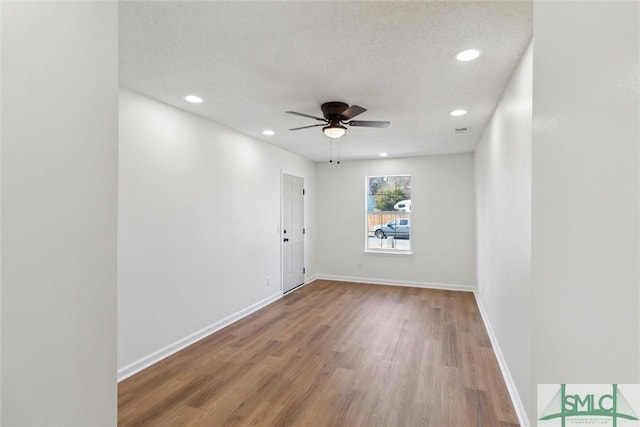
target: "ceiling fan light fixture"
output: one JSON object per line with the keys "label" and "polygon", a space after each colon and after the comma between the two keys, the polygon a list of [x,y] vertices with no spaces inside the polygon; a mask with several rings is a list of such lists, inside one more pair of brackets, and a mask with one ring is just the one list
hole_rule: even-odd
{"label": "ceiling fan light fixture", "polygon": [[343,126],[339,124],[332,123],[329,126],[323,127],[323,133],[330,138],[336,139],[342,137],[346,132],[346,127]]}

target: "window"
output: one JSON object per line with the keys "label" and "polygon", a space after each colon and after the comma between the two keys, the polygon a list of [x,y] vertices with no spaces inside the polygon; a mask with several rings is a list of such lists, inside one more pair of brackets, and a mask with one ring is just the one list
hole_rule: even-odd
{"label": "window", "polygon": [[366,242],[365,251],[406,252],[411,250],[410,220],[411,212],[411,175],[395,175],[393,176],[374,176],[366,177]]}

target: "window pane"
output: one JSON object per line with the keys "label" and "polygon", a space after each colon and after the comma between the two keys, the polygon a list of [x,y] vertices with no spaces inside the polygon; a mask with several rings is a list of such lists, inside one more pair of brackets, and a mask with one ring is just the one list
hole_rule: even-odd
{"label": "window pane", "polygon": [[380,250],[405,251],[410,250],[411,180],[410,175],[397,175],[395,176],[381,176],[367,177],[366,186],[367,196],[366,194],[367,214],[366,222],[367,230],[367,250]]}

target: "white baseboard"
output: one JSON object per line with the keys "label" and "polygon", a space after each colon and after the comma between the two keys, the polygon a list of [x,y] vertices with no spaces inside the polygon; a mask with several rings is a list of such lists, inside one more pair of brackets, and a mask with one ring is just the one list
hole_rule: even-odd
{"label": "white baseboard", "polygon": [[498,342],[497,338],[490,323],[488,316],[479,296],[475,291],[474,295],[482,318],[494,351],[503,377],[510,396],[521,427],[530,427],[530,423],[528,418],[522,401],[517,390],[516,386]]}
{"label": "white baseboard", "polygon": [[320,278],[319,277],[317,274],[315,274],[311,276],[305,281],[304,285],[311,283],[316,280]]}
{"label": "white baseboard", "polygon": [[119,369],[117,374],[119,382],[166,358],[179,351],[210,335],[231,324],[272,303],[283,297],[279,291],[264,299],[221,320],[171,344],[153,353]]}
{"label": "white baseboard", "polygon": [[449,290],[469,292],[474,292],[475,288],[471,285],[451,284],[447,284],[426,282],[380,279],[348,276],[328,275],[321,275],[314,275],[314,279],[318,279],[338,281],[361,283],[380,285],[401,286],[434,289]]}

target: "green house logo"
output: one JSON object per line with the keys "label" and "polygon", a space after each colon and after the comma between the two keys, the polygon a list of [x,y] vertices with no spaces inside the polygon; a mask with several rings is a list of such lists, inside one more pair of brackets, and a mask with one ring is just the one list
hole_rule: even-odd
{"label": "green house logo", "polygon": [[[539,421],[549,421],[550,423],[540,423],[540,426],[579,426],[610,425],[614,427],[633,426],[640,426],[639,419],[634,409],[627,399],[620,390],[618,384],[604,385],[569,385],[569,390],[566,384],[560,384],[555,394],[539,417]],[[540,384],[537,392],[540,398]],[[634,406],[638,404],[636,395]],[[637,391],[638,385],[634,385]]]}

